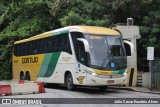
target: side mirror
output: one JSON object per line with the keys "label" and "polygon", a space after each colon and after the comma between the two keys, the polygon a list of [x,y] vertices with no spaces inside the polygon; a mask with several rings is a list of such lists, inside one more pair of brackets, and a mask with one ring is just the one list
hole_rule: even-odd
{"label": "side mirror", "polygon": [[126,40],[124,40],[122,41],[126,43],[130,46],[131,52],[132,53],[134,53],[134,47],[133,43]]}
{"label": "side mirror", "polygon": [[88,41],[82,38],[77,38],[77,40],[82,42],[84,44],[85,52],[89,52],[89,45]]}

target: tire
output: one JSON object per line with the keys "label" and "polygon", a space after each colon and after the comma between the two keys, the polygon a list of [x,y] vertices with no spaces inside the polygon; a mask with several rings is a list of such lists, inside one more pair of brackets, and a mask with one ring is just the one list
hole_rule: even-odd
{"label": "tire", "polygon": [[30,73],[27,73],[25,77],[25,80],[29,80],[30,82]]}
{"label": "tire", "polygon": [[101,92],[105,92],[107,88],[107,86],[100,86],[98,87]]}
{"label": "tire", "polygon": [[24,73],[22,71],[20,74],[20,80],[24,80]]}
{"label": "tire", "polygon": [[75,87],[73,83],[73,79],[71,74],[69,73],[66,77],[66,82],[67,90],[70,90],[71,91],[75,89]]}

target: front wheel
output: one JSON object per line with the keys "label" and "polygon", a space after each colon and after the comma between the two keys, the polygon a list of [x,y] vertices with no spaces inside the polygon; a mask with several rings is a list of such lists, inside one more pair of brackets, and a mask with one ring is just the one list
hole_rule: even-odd
{"label": "front wheel", "polygon": [[73,79],[71,74],[68,74],[66,78],[66,83],[67,89],[71,91],[75,89],[75,87],[73,83]]}

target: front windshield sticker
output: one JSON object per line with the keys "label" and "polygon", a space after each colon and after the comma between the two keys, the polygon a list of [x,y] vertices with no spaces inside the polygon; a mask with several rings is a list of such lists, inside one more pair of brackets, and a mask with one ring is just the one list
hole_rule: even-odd
{"label": "front windshield sticker", "polygon": [[113,63],[111,63],[111,67],[114,68],[115,66],[115,64]]}
{"label": "front windshield sticker", "polygon": [[100,36],[89,36],[89,39],[102,39],[102,37]]}
{"label": "front windshield sticker", "polygon": [[78,64],[78,68],[80,68],[80,64]]}

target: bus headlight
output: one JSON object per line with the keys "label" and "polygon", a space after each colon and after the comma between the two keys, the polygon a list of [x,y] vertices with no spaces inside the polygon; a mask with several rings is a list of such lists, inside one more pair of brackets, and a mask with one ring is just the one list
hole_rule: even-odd
{"label": "bus headlight", "polygon": [[84,69],[84,71],[88,74],[92,74],[92,71]]}
{"label": "bus headlight", "polygon": [[94,72],[91,74],[94,76],[97,74]]}
{"label": "bus headlight", "polygon": [[125,70],[124,74],[121,75],[126,76],[128,71],[126,68],[126,72]]}
{"label": "bus headlight", "polygon": [[126,71],[123,75],[125,75],[123,76],[127,75],[127,73]]}
{"label": "bus headlight", "polygon": [[88,74],[96,76],[95,75],[97,74],[95,72],[88,70],[85,69],[84,71]]}

